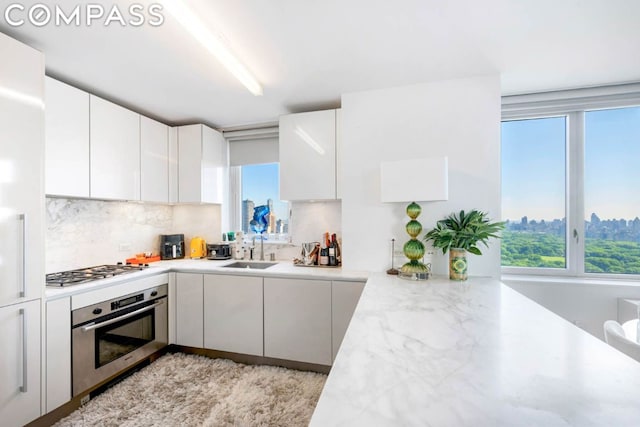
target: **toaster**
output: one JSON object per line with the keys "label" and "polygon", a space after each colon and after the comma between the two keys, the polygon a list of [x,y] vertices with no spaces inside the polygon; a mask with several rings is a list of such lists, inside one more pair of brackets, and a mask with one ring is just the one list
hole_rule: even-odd
{"label": "toaster", "polygon": [[190,244],[190,258],[195,259],[204,258],[206,255],[206,244],[204,239],[200,237],[192,237]]}
{"label": "toaster", "polygon": [[206,244],[207,252],[207,259],[212,260],[226,260],[231,258],[231,248],[229,244],[221,243],[217,244]]}

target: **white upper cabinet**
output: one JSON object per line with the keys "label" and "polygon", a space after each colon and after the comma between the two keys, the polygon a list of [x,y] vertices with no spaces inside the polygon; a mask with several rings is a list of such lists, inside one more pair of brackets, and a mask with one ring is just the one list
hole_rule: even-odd
{"label": "white upper cabinet", "polygon": [[336,113],[336,199],[342,199],[342,162],[341,158],[342,140],[342,110],[337,108]]}
{"label": "white upper cabinet", "polygon": [[178,127],[169,127],[169,153],[168,162],[169,184],[169,203],[178,203]]}
{"label": "white upper cabinet", "polygon": [[45,77],[45,194],[86,198],[90,196],[89,181],[89,136],[89,94],[52,78]]}
{"label": "white upper cabinet", "polygon": [[140,115],[108,101],[91,95],[90,100],[90,155],[91,197],[101,199],[140,200]]}
{"label": "white upper cabinet", "polygon": [[140,148],[141,200],[149,202],[169,203],[169,126],[151,119],[144,116],[140,116]]}
{"label": "white upper cabinet", "polygon": [[319,111],[280,116],[279,127],[280,194],[280,200],[332,200],[337,198],[336,173],[336,110]]}
{"label": "white upper cabinet", "polygon": [[180,203],[223,203],[225,191],[228,181],[228,164],[227,145],[221,133],[200,124],[194,125],[182,126],[178,128],[178,199]]}
{"label": "white upper cabinet", "polygon": [[0,33],[0,51],[5,59],[0,67],[0,295],[0,306],[27,299],[41,298],[44,291],[44,178],[44,56],[39,52]]}

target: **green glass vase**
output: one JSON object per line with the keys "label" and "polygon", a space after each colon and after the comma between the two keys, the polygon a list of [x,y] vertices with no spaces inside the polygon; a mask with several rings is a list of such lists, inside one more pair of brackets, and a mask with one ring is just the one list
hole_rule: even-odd
{"label": "green glass vase", "polygon": [[406,207],[406,212],[410,219],[405,228],[407,233],[411,239],[406,242],[403,247],[404,254],[410,261],[406,263],[401,267],[399,275],[404,278],[415,280],[424,280],[428,278],[429,268],[420,261],[424,256],[425,250],[423,243],[416,238],[422,230],[422,224],[415,219],[421,214],[421,208],[417,203],[413,202]]}

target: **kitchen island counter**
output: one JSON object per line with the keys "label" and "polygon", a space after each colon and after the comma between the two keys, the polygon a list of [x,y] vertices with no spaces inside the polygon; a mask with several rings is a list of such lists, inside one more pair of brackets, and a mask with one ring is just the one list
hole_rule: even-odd
{"label": "kitchen island counter", "polygon": [[465,282],[436,279],[418,283],[373,273],[368,280],[311,421],[311,426],[420,426],[537,425],[552,426],[637,425],[640,418],[640,364],[494,279],[473,278]]}

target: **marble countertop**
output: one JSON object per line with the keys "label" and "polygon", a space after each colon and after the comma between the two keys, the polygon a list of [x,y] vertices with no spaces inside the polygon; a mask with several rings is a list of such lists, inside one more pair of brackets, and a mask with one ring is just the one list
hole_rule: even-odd
{"label": "marble countertop", "polygon": [[380,274],[372,274],[369,278],[312,418],[310,426],[571,426],[639,425],[640,421],[640,364],[496,280],[473,278],[466,282],[454,282],[444,279],[433,279],[426,282],[410,282]]}
{"label": "marble countertop", "polygon": [[226,260],[222,261],[202,259],[183,259],[179,260],[160,261],[151,263],[149,267],[143,270],[99,280],[66,287],[46,287],[45,296],[48,301],[76,294],[83,293],[162,273],[175,272],[185,272],[252,276],[271,277],[281,277],[309,279],[352,281],[366,281],[369,273],[365,272],[343,270],[342,268],[328,268],[298,267],[293,265],[291,261],[281,261],[266,269],[249,269],[227,268],[223,266],[236,262],[236,260]]}

